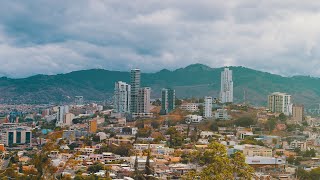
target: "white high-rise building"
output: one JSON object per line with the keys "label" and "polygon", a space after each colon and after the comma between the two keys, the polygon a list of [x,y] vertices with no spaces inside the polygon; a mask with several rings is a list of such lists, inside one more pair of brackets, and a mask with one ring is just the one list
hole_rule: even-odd
{"label": "white high-rise building", "polygon": [[130,112],[134,113],[138,113],[138,107],[139,101],[138,103],[139,97],[139,93],[141,81],[141,74],[140,69],[132,69],[131,72],[131,97]]}
{"label": "white high-rise building", "polygon": [[138,109],[137,113],[149,113],[151,108],[151,102],[150,104],[151,98],[150,100],[151,92],[151,88],[149,87],[143,87],[145,88],[141,88],[139,89],[138,98]]}
{"label": "white high-rise building", "polygon": [[212,116],[212,104],[213,100],[212,102],[212,97],[207,96],[206,98],[205,96],[204,103],[204,117],[207,118],[211,118]]}
{"label": "white high-rise building", "polygon": [[289,95],[285,93],[277,92],[275,92],[268,96],[268,107],[271,112],[278,113],[283,113],[286,115],[290,115],[292,114],[292,110],[291,95]]}
{"label": "white high-rise building", "polygon": [[221,88],[220,95],[221,101],[222,103],[226,103],[233,102],[233,85],[232,74],[232,70],[229,70],[229,68],[225,68],[223,72],[221,72]]}
{"label": "white high-rise building", "polygon": [[69,113],[69,106],[65,105],[66,106],[59,106],[58,109],[57,114],[56,118],[57,116],[56,126],[60,126],[60,127],[65,125],[65,114]]}
{"label": "white high-rise building", "polygon": [[126,113],[130,112],[131,96],[131,85],[128,84],[124,82],[120,81],[119,81],[115,83],[114,98],[114,111],[117,112],[122,113]]}

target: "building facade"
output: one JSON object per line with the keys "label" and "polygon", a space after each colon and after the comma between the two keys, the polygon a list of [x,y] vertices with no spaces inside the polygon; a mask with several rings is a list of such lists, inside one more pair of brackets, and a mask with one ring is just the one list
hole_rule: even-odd
{"label": "building facade", "polygon": [[138,92],[138,104],[137,104],[138,106],[137,113],[149,113],[151,108],[151,102],[150,104],[151,100],[150,98],[151,94],[151,88],[149,87],[143,87],[145,88],[140,88]]}
{"label": "building facade", "polygon": [[2,124],[1,128],[0,129],[0,144],[4,144],[6,146],[11,146],[15,144],[19,145],[23,145],[23,144],[31,146],[32,130],[30,127],[25,126],[21,126],[14,124],[9,123],[5,124]]}
{"label": "building facade", "polygon": [[119,81],[115,83],[114,96],[114,110],[115,112],[124,113],[128,113],[130,112],[131,94],[131,85],[121,81]]}
{"label": "building facade", "polygon": [[302,122],[304,117],[304,106],[302,105],[295,105],[297,104],[293,105],[292,110],[292,119],[297,122]]}
{"label": "building facade", "polygon": [[229,117],[227,109],[217,109],[217,111],[215,113],[215,117],[216,119],[225,120],[229,120],[230,119],[230,115]]}
{"label": "building facade", "polygon": [[223,72],[221,72],[221,85],[220,98],[222,103],[232,103],[233,101],[233,85],[232,70],[228,69],[230,68],[225,68]]}
{"label": "building facade", "polygon": [[89,132],[92,133],[96,133],[97,129],[97,120],[95,119],[91,120],[89,122]]}
{"label": "building facade", "polygon": [[130,81],[131,87],[131,92],[130,96],[131,96],[130,112],[134,113],[138,113],[139,103],[139,93],[141,81],[141,74],[140,69],[132,69],[131,72],[131,78],[130,76],[131,82]]}
{"label": "building facade", "polygon": [[205,96],[204,103],[204,117],[207,118],[211,118],[212,116],[212,104],[213,100],[212,102],[212,97],[207,96],[206,98]]}
{"label": "building facade", "polygon": [[180,108],[182,110],[191,112],[195,112],[199,110],[198,105],[197,103],[185,103],[181,105]]}
{"label": "building facade", "polygon": [[166,114],[172,111],[175,107],[175,90],[171,89],[162,89],[161,94],[161,114]]}
{"label": "building facade", "polygon": [[57,117],[56,126],[62,127],[63,126],[65,126],[65,116],[68,112],[69,114],[69,106],[65,105],[67,106],[59,106],[57,109],[57,114],[56,119]]}
{"label": "building facade", "polygon": [[291,99],[291,95],[286,94],[286,93],[275,92],[268,96],[268,108],[271,112],[276,113],[283,113],[286,115],[290,115],[292,111],[291,106],[292,108]]}

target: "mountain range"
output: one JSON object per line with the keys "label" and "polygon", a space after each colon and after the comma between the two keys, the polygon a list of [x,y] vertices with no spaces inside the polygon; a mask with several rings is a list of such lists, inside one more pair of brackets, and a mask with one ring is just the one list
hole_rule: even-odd
{"label": "mountain range", "polygon": [[[115,82],[118,81],[130,82],[130,72],[113,71],[97,69],[76,71],[64,74],[50,75],[37,75],[25,78],[15,79],[4,77],[0,78],[0,103],[27,103],[31,104],[48,103],[56,103],[69,102],[73,101],[74,97],[79,95],[84,96],[85,100],[102,101],[102,100],[111,99],[113,92]],[[234,92],[234,101],[240,103],[245,101],[249,104],[266,106],[268,94],[279,91],[291,94],[295,103],[304,104],[308,107],[315,107],[320,100],[320,78],[305,76],[284,77],[279,75],[258,71],[243,67],[228,67],[233,70]],[[155,73],[142,73],[141,82],[143,86],[147,86],[152,88],[152,97],[156,98],[160,96],[161,88],[170,87],[175,89],[178,98],[211,96],[218,97],[220,86],[220,74],[223,68],[213,68],[200,64],[194,64],[172,71],[165,69]]]}

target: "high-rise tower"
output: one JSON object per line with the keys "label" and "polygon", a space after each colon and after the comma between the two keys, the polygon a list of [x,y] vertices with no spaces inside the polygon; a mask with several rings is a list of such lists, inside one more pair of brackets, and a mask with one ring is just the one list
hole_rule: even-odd
{"label": "high-rise tower", "polygon": [[161,114],[166,114],[172,111],[175,107],[175,90],[173,89],[162,89],[161,94]]}
{"label": "high-rise tower", "polygon": [[114,100],[114,108],[116,112],[125,113],[126,113],[130,112],[131,94],[130,96],[131,90],[131,86],[125,82],[119,81],[115,83]]}
{"label": "high-rise tower", "polygon": [[229,68],[225,68],[223,72],[221,72],[221,85],[220,98],[222,103],[226,103],[233,102],[233,85],[232,74],[232,70],[229,70]]}
{"label": "high-rise tower", "polygon": [[212,105],[213,101],[212,97],[208,96],[207,95],[204,99],[204,117],[207,118],[211,118],[212,116]]}
{"label": "high-rise tower", "polygon": [[140,69],[132,69],[131,72],[131,105],[130,112],[134,113],[138,113],[139,111],[139,106],[138,108],[139,102],[139,93],[141,78],[141,74]]}

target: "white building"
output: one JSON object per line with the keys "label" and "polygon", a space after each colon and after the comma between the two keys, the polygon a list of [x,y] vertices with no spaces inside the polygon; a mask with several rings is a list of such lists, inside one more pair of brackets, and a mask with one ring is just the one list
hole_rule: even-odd
{"label": "white building", "polygon": [[267,157],[255,156],[253,157],[246,157],[246,161],[245,162],[250,165],[285,165],[286,161],[280,157],[276,158],[274,157]]}
{"label": "white building", "polygon": [[198,104],[196,103],[185,103],[181,105],[180,108],[182,110],[191,112],[195,112],[199,110],[198,108]]}
{"label": "white building", "polygon": [[149,87],[143,87],[145,88],[141,88],[139,89],[138,98],[138,113],[150,113],[151,105],[150,97],[151,95],[151,88]]}
{"label": "white building", "polygon": [[268,108],[271,112],[278,113],[283,113],[286,115],[290,115],[292,114],[292,110],[291,95],[289,95],[285,93],[277,92],[275,92],[268,96]]}
{"label": "white building", "polygon": [[[136,157],[137,159],[138,167],[137,167],[139,171],[140,171],[144,170],[146,165],[147,159],[147,157],[145,156],[141,156],[137,157],[135,156],[131,156],[129,160],[130,165],[132,169],[136,168],[134,167],[136,162]],[[153,167],[154,163],[154,162],[151,158],[149,162],[151,167]]]}
{"label": "white building", "polygon": [[194,115],[187,115],[186,118],[186,122],[189,123],[200,123],[203,119],[203,117],[202,116]]}
{"label": "white building", "polygon": [[221,72],[221,89],[220,94],[221,102],[224,103],[233,102],[233,85],[232,74],[232,70],[229,70],[229,68],[225,68],[223,72]]}
{"label": "white building", "polygon": [[212,116],[212,97],[207,96],[206,98],[205,96],[204,103],[204,117],[207,118],[211,118]]}
{"label": "white building", "polygon": [[216,119],[227,120],[230,118],[228,114],[227,109],[218,109],[215,113],[215,117]]}
{"label": "white building", "polygon": [[65,126],[65,116],[68,112],[69,114],[69,106],[65,105],[67,106],[59,106],[57,109],[57,114],[56,118],[57,116],[56,126],[63,127],[61,126]]}
{"label": "white building", "polygon": [[124,82],[120,81],[119,81],[115,83],[114,96],[114,108],[115,112],[124,113],[130,112],[131,95],[131,85],[128,84]]}

